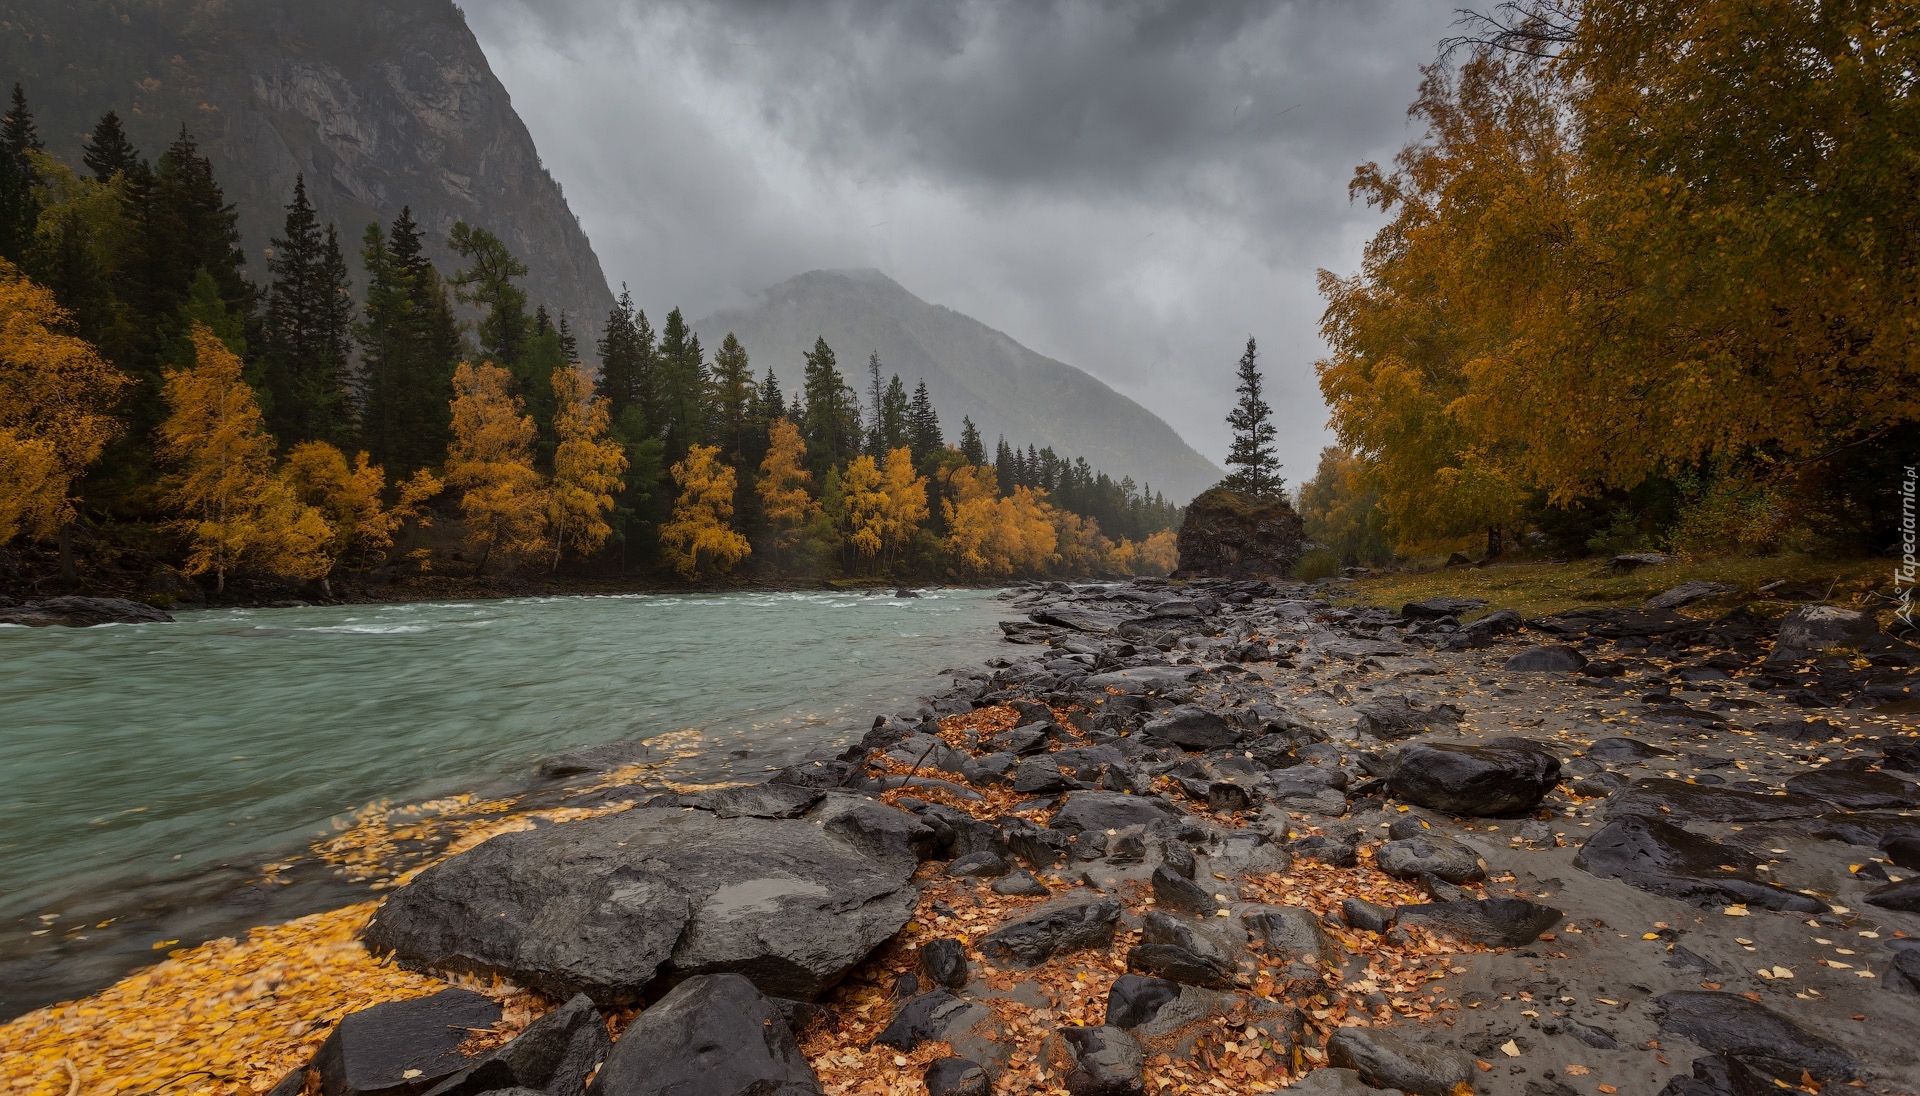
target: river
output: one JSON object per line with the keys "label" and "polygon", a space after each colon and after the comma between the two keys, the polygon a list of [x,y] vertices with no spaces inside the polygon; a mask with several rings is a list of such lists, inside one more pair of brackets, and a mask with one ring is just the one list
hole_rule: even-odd
{"label": "river", "polygon": [[111,896],[228,865],[250,865],[307,843],[362,805],[524,787],[539,758],[586,745],[697,731],[697,750],[671,775],[694,781],[756,778],[824,742],[856,737],[873,718],[933,689],[943,668],[976,666],[997,650],[1005,603],[982,591],[940,590],[913,599],[823,592],[616,596],[188,612],[172,625],[0,630],[0,923],[13,922],[0,956],[20,957],[21,932],[60,939],[64,904],[112,909]]}

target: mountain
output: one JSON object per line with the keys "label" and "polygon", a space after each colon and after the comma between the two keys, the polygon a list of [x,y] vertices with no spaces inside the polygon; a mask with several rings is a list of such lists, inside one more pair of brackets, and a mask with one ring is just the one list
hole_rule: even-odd
{"label": "mountain", "polygon": [[772,287],[744,307],[722,311],[692,325],[710,349],[731,331],[747,350],[758,375],[771,366],[789,391],[800,385],[803,355],[820,336],[835,350],[842,373],[858,391],[866,392],[868,354],[878,351],[886,375],[898,373],[909,388],[924,378],[950,443],[958,438],[962,416],[971,416],[991,453],[998,435],[1017,445],[1050,446],[1064,458],[1080,457],[1116,478],[1130,476],[1181,503],[1222,478],[1222,471],[1188,445],[1166,422],[1084,371],[1034,352],[1005,334],[956,311],[924,301],[876,270],[811,271]]}
{"label": "mountain", "polygon": [[262,281],[269,240],[280,233],[297,172],[302,173],[321,219],[337,224],[345,247],[356,253],[367,222],[389,223],[409,204],[444,272],[458,265],[444,243],[457,219],[492,230],[531,268],[524,282],[533,303],[566,310],[583,335],[596,327],[614,304],[598,259],[468,26],[450,0],[0,0],[0,80],[22,82],[47,149],[79,169],[83,138],[105,111],[116,110],[141,153],[154,160],[186,124],[212,162],[228,198],[237,205],[251,276]]}

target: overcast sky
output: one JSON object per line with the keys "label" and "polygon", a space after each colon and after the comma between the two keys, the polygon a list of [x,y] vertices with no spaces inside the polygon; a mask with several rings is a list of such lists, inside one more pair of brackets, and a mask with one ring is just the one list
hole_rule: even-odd
{"label": "overcast sky", "polygon": [[1308,479],[1328,434],[1311,364],[1321,353],[1316,270],[1352,272],[1380,214],[1349,203],[1345,187],[1356,164],[1387,159],[1414,135],[1404,112],[1457,4],[1430,0],[1075,2],[778,2],[774,0],[461,0],[469,21],[592,241],[616,292],[622,281],[655,317],[677,304],[692,318],[744,301],[763,288],[810,269],[876,266],[922,298],[969,314],[1036,350],[1087,370],[1161,415],[1208,458],[1223,459],[1235,363],[1249,334],[1258,338],[1289,483]]}

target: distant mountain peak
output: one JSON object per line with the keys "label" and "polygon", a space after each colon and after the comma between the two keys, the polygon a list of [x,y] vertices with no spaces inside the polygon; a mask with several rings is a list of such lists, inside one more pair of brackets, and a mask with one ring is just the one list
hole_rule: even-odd
{"label": "distant mountain peak", "polygon": [[949,440],[957,440],[962,416],[971,416],[990,448],[1001,434],[1012,444],[1050,447],[1063,458],[1081,457],[1116,479],[1129,476],[1181,503],[1220,479],[1223,472],[1185,442],[1165,421],[1082,370],[1032,351],[1010,336],[950,308],[924,301],[879,269],[855,268],[809,270],[770,287],[746,304],[693,323],[705,344],[712,345],[731,331],[748,351],[756,374],[770,367],[791,387],[797,386],[802,356],[821,337],[835,350],[849,383],[863,390],[866,355],[878,352],[886,374],[898,373],[909,387],[925,379]]}

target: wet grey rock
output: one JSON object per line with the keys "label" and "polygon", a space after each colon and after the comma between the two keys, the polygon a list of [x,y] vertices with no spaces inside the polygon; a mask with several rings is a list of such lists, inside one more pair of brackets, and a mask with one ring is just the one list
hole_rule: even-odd
{"label": "wet grey rock", "polygon": [[595,1096],[814,1096],[821,1092],[817,1079],[778,1008],[746,979],[736,974],[714,974],[689,978],[639,1015],[622,1034],[589,1091]]}
{"label": "wet grey rock", "polygon": [[1302,1079],[1291,1085],[1286,1091],[1291,1096],[1404,1096],[1401,1090],[1377,1088],[1364,1082],[1356,1070],[1334,1067],[1312,1070]]}
{"label": "wet grey rock", "polygon": [[1850,1080],[1856,1076],[1856,1066],[1850,1056],[1837,1045],[1810,1032],[1771,1009],[1733,993],[1699,990],[1683,990],[1666,993],[1653,1000],[1661,1034],[1676,1033],[1712,1052],[1729,1055],[1749,1063],[1793,1075],[1804,1069],[1820,1080]]}
{"label": "wet grey rock", "polygon": [[1576,671],[1585,666],[1588,660],[1578,649],[1569,646],[1558,645],[1532,648],[1511,656],[1503,665],[1508,672],[1555,672]]}
{"label": "wet grey rock", "polygon": [[1400,924],[1417,924],[1434,931],[1488,946],[1519,947],[1533,943],[1540,935],[1560,923],[1564,916],[1561,911],[1518,898],[1497,898],[1482,900],[1457,901],[1401,906],[1394,912]]}
{"label": "wet grey rock", "polygon": [[937,789],[957,798],[972,802],[980,802],[985,798],[972,788],[923,773],[916,774],[894,774],[871,778],[862,788],[876,794],[885,791],[903,788]]}
{"label": "wet grey rock", "polygon": [[950,938],[938,938],[925,944],[918,950],[918,970],[932,983],[954,989],[964,988],[969,978],[969,966],[964,946],[959,940]]}
{"label": "wet grey rock", "polygon": [[1143,1091],[1144,1054],[1137,1040],[1120,1027],[1064,1027],[1048,1037],[1041,1051],[1049,1073],[1073,1096],[1136,1096]]}
{"label": "wet grey rock", "polygon": [[642,808],[610,816],[500,836],[427,869],[389,899],[364,934],[375,953],[393,953],[407,969],[496,974],[559,998],[585,992],[603,1007],[630,1004],[661,974],[742,973],[776,996],[811,1000],[905,924],[916,898],[906,858],[878,861],[809,820],[719,819],[706,812]]}
{"label": "wet grey rock", "polygon": [[981,940],[979,950],[990,961],[1007,966],[1034,967],[1055,955],[1084,949],[1110,947],[1121,912],[1120,902],[1104,898],[1042,908],[1017,921],[1003,926]]}
{"label": "wet grey rock", "polygon": [[946,872],[949,876],[963,877],[996,878],[1006,875],[1011,868],[1005,859],[993,852],[982,850],[957,858],[948,864]]}
{"label": "wet grey rock", "polygon": [[1218,714],[1196,705],[1187,704],[1179,706],[1148,722],[1143,733],[1192,750],[1205,750],[1231,745],[1239,741],[1242,733]]}
{"label": "wet grey rock", "polygon": [[1018,764],[1018,756],[1010,752],[993,752],[971,760],[963,764],[961,775],[970,783],[983,786],[1005,783]]}
{"label": "wet grey rock", "polygon": [[70,596],[32,601],[10,607],[0,607],[0,625],[14,625],[30,627],[62,626],[73,627],[90,627],[108,624],[141,624],[174,622],[174,618],[165,611],[146,604],[123,599]]}
{"label": "wet grey rock", "polygon": [[1346,898],[1341,903],[1341,918],[1351,927],[1362,930],[1383,933],[1391,929],[1395,916],[1395,909],[1356,898]]}
{"label": "wet grey rock", "polygon": [[957,997],[945,989],[936,989],[909,1000],[897,1010],[886,1028],[874,1039],[875,1043],[910,1052],[926,1041],[947,1042],[949,1034],[966,1031],[992,1015],[986,1006]]}
{"label": "wet grey rock", "polygon": [[1656,1096],[1772,1096],[1780,1091],[1770,1079],[1733,1057],[1717,1054],[1695,1059],[1691,1064],[1691,1076],[1682,1075],[1674,1077]]}
{"label": "wet grey rock", "polygon": [[1326,958],[1328,954],[1327,940],[1316,915],[1306,909],[1288,906],[1259,906],[1242,911],[1241,921],[1253,945],[1267,954],[1314,961]]}
{"label": "wet grey rock", "polygon": [[1647,566],[1654,566],[1677,562],[1677,557],[1657,552],[1636,552],[1616,555],[1608,561],[1608,567],[1617,572],[1625,573]]}
{"label": "wet grey rock", "polygon": [[1159,910],[1147,912],[1143,921],[1141,943],[1128,951],[1127,964],[1130,971],[1184,984],[1223,989],[1231,985],[1234,969],[1230,951],[1208,932]]}
{"label": "wet grey rock", "polygon": [[1438,728],[1457,725],[1464,714],[1452,704],[1438,704],[1430,709],[1421,709],[1402,696],[1387,696],[1373,699],[1354,706],[1356,731],[1384,740],[1406,738]]}
{"label": "wet grey rock", "polygon": [[1227,833],[1209,854],[1208,861],[1213,870],[1229,875],[1243,875],[1287,871],[1291,866],[1291,859],[1286,850],[1268,840],[1265,835],[1253,830],[1241,830]]}
{"label": "wet grey rock", "polygon": [[1045,896],[1050,893],[1049,888],[1030,872],[1022,868],[1010,872],[994,880],[990,887],[993,892],[1001,895],[1031,897]]}
{"label": "wet grey rock", "polygon": [[1610,763],[1637,762],[1653,758],[1674,756],[1672,751],[1629,737],[1617,736],[1595,740],[1585,751],[1585,756],[1592,760]]}
{"label": "wet grey rock", "polygon": [[486,1054],[430,1091],[429,1096],[476,1096],[508,1089],[534,1090],[552,1096],[583,1096],[587,1077],[594,1067],[605,1060],[612,1044],[598,1008],[582,993],[536,1020],[509,1043]]}
{"label": "wet grey rock", "polygon": [[1827,802],[1846,810],[1903,809],[1920,805],[1920,789],[1914,783],[1883,772],[1843,771],[1830,767],[1795,775],[1784,783],[1789,793]]}
{"label": "wet grey rock", "polygon": [[413,1096],[424,1093],[471,1064],[457,1049],[472,1034],[468,1029],[487,1029],[501,1018],[501,1007],[489,998],[464,989],[451,989],[426,997],[380,1004],[344,1016],[312,1060],[311,1068],[318,1072],[322,1090],[330,1096]]}
{"label": "wet grey rock", "polygon": [[1531,810],[1556,786],[1561,772],[1559,759],[1543,746],[1525,739],[1506,738],[1479,745],[1413,743],[1401,749],[1386,784],[1395,796],[1407,802],[1452,814],[1497,817]]}
{"label": "wet grey rock", "polygon": [[1081,682],[1084,688],[1103,692],[1108,689],[1116,689],[1123,693],[1137,695],[1164,692],[1182,687],[1201,672],[1202,668],[1197,666],[1155,665],[1129,668],[1092,675]]}
{"label": "wet grey rock", "polygon": [[704,795],[708,807],[720,818],[792,819],[804,814],[823,798],[825,793],[818,789],[782,784],[767,783],[718,790]]}
{"label": "wet grey rock", "polygon": [[1358,863],[1357,847],[1351,838],[1341,838],[1328,835],[1306,835],[1292,841],[1287,847],[1292,855],[1319,861],[1335,867],[1352,867]]}
{"label": "wet grey rock", "polygon": [[946,1057],[930,1062],[922,1079],[929,1096],[991,1096],[992,1080],[983,1067],[969,1059],[957,1057]]}
{"label": "wet grey rock", "polygon": [[1338,1030],[1326,1041],[1330,1064],[1354,1069],[1366,1082],[1380,1088],[1397,1088],[1413,1096],[1452,1096],[1457,1086],[1470,1084],[1472,1067],[1468,1059],[1458,1050],[1408,1038],[1385,1028],[1346,1027]]}
{"label": "wet grey rock", "polygon": [[1386,842],[1376,852],[1376,864],[1385,874],[1404,879],[1415,879],[1428,874],[1457,885],[1486,878],[1486,870],[1477,853],[1462,844],[1437,835],[1428,834],[1400,840]]}
{"label": "wet grey rock", "polygon": [[1179,998],[1182,992],[1180,984],[1168,979],[1129,974],[1116,978],[1110,988],[1107,1001],[1105,1021],[1107,1025],[1125,1028],[1134,1028],[1152,1021],[1163,1007]]}
{"label": "wet grey rock", "polygon": [[539,776],[550,779],[582,774],[610,772],[625,766],[643,761],[648,755],[648,747],[645,741],[629,741],[609,743],[568,752],[542,760],[538,768]]}
{"label": "wet grey rock", "polygon": [[[1734,846],[1705,839],[1669,823],[1642,817],[1626,817],[1613,821],[1589,837],[1575,857],[1573,865],[1601,878],[1616,878],[1640,889],[1702,906],[1741,903],[1790,912],[1820,912],[1825,905],[1814,898],[1789,891],[1758,879],[1756,858]],[[1736,870],[1724,871],[1722,865],[1730,865]]]}
{"label": "wet grey rock", "polygon": [[1246,811],[1252,807],[1252,799],[1246,788],[1228,781],[1216,781],[1208,788],[1207,801],[1209,810],[1220,813],[1229,813]]}
{"label": "wet grey rock", "polygon": [[1783,648],[1795,651],[1816,651],[1839,647],[1861,648],[1879,636],[1879,629],[1872,615],[1831,605],[1817,604],[1800,606],[1792,611],[1780,622],[1775,649]]}
{"label": "wet grey rock", "polygon": [[1734,587],[1716,583],[1695,580],[1679,584],[1649,599],[1644,603],[1646,608],[1657,610],[1674,610],[1704,599],[1734,592]]}
{"label": "wet grey rock", "polygon": [[1444,617],[1456,617],[1487,605],[1485,599],[1439,596],[1416,602],[1411,602],[1404,605],[1401,611],[1402,618],[1409,620],[1437,620]]}
{"label": "wet grey rock", "polygon": [[1886,975],[1886,984],[1890,990],[1911,995],[1920,995],[1920,949],[1909,948],[1897,951],[1890,962]]}
{"label": "wet grey rock", "polygon": [[1016,793],[1024,795],[1040,795],[1071,789],[1075,783],[1062,773],[1050,754],[1042,754],[1022,761],[1014,771],[1012,786]]}
{"label": "wet grey rock", "polygon": [[1920,878],[1912,878],[1880,887],[1870,892],[1864,899],[1866,903],[1885,909],[1920,914]]}
{"label": "wet grey rock", "polygon": [[1047,750],[1050,740],[1049,725],[1018,727],[993,737],[983,745],[997,754],[1004,753],[1023,758]]}
{"label": "wet grey rock", "polygon": [[1791,796],[1752,792],[1730,787],[1692,784],[1677,779],[1653,778],[1638,781],[1609,800],[1607,808],[1609,818],[1639,816],[1676,822],[1694,820],[1701,821],[1745,823],[1796,819],[1816,816],[1828,809],[1827,805]]}
{"label": "wet grey rock", "polygon": [[1151,876],[1151,886],[1156,904],[1162,908],[1208,916],[1222,903],[1216,901],[1211,891],[1162,863]]}

